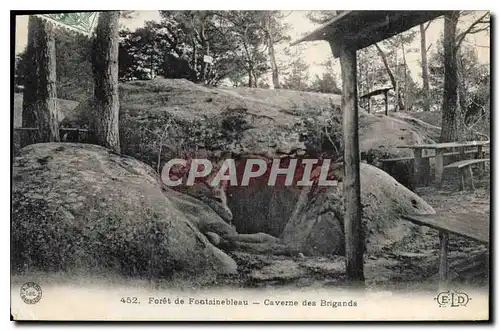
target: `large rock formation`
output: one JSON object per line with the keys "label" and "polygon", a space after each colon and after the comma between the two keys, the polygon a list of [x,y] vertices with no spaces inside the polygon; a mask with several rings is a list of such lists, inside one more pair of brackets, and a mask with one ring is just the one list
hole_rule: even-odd
{"label": "large rock formation", "polygon": [[[196,226],[223,234],[232,230],[214,224],[222,221],[197,201],[193,202],[188,198],[184,201],[181,194],[177,192],[170,197],[159,188],[155,172],[148,166],[132,158],[116,155],[101,147],[87,144],[48,143],[27,146],[14,161],[13,182],[12,253],[12,267],[14,272],[33,271],[62,271],[88,273],[111,273],[159,278],[169,277],[179,273],[187,273],[191,276],[224,273],[236,273],[236,263],[228,256],[209,242]],[[196,219],[192,217],[193,213],[200,213]]]}
{"label": "large rock formation", "polygon": [[[177,157],[185,158],[206,157],[216,161],[228,157],[238,157],[243,154],[257,154],[269,159],[303,154],[313,157],[319,153],[326,153],[326,157],[336,160],[342,156],[342,119],[339,95],[302,92],[287,90],[270,90],[254,88],[209,88],[181,79],[165,79],[160,78],[149,81],[135,81],[120,85],[120,135],[123,153],[134,157],[160,170],[162,165],[170,159]],[[229,187],[228,203],[233,212],[233,223],[239,232],[257,232],[264,231],[277,236],[281,233],[296,203],[299,192],[294,188],[270,187],[257,183],[255,187]],[[439,130],[411,120],[382,115],[369,114],[360,110],[360,142],[361,156],[369,163],[381,166],[378,159],[390,157],[410,156],[411,151],[397,148],[398,145],[431,142],[439,135]],[[63,122],[65,126],[88,126],[91,105],[88,100],[67,113]],[[409,185],[412,163],[402,162],[391,168],[390,174],[405,185]]]}
{"label": "large rock formation", "polygon": [[[376,167],[366,164],[361,164],[360,170],[361,176],[361,202],[363,206],[362,217],[367,252],[375,252],[392,243],[402,240],[416,231],[420,228],[401,218],[402,215],[411,213],[428,214],[435,214],[434,209],[420,197],[403,186],[386,173]],[[284,243],[294,246],[305,254],[316,255],[343,254],[345,245],[344,236],[344,218],[342,181],[338,187],[304,189],[302,192],[293,214],[283,232],[282,237]]]}

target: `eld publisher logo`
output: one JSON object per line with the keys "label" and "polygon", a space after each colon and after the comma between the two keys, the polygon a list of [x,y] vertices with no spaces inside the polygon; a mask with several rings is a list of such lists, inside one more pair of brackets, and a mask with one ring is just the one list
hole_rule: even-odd
{"label": "eld publisher logo", "polygon": [[436,300],[440,307],[458,307],[462,306],[465,307],[471,299],[466,293],[454,291],[448,291],[444,292],[441,292],[433,299]]}

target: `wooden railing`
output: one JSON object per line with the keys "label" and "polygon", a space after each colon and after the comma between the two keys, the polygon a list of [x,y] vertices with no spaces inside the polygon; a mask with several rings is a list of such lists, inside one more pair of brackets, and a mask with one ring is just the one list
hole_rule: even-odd
{"label": "wooden railing", "polygon": [[[59,129],[60,141],[83,142],[81,143],[89,142],[91,130],[83,128],[72,128],[64,127]],[[24,138],[28,138],[29,143],[34,143],[36,140],[36,136],[35,138],[33,133],[37,132],[39,128],[32,127],[18,127],[14,129],[14,133],[18,135],[19,139]],[[28,133],[28,136],[24,135],[22,137],[23,133]]]}

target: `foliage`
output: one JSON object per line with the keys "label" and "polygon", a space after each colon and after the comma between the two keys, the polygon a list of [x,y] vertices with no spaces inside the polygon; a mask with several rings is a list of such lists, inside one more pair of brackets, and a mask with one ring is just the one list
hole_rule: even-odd
{"label": "foliage", "polygon": [[323,93],[328,93],[341,94],[341,88],[339,87],[338,78],[333,69],[333,60],[328,60],[322,64],[325,68],[327,72],[323,72],[321,76],[316,74],[308,89],[309,91]]}
{"label": "foliage", "polygon": [[[134,31],[122,30],[121,34],[122,40],[120,50],[120,76],[121,80],[148,79],[160,74],[170,79],[174,75],[165,63],[166,56],[172,56],[181,60],[189,66],[189,70],[194,73],[191,77],[185,77],[191,80],[211,85],[218,85],[223,79],[228,78],[235,82],[242,81],[244,76],[248,77],[247,85],[257,86],[257,80],[269,70],[267,48],[268,38],[271,34],[275,43],[287,40],[285,33],[287,27],[281,21],[279,11],[159,11],[162,18],[160,22],[146,22],[145,26]],[[213,58],[213,64],[204,61],[205,55]]]}
{"label": "foliage", "polygon": [[[55,29],[56,51],[56,72],[57,78],[56,87],[58,97],[62,99],[75,100],[79,101],[92,94],[93,87],[91,63],[90,64],[91,44],[91,39],[73,31],[64,29]],[[15,75],[15,85],[24,85],[26,69],[26,50],[16,56]]]}
{"label": "foliage", "polygon": [[[476,122],[481,119],[485,122],[489,122],[490,106],[490,74],[489,65],[479,63],[476,51],[473,46],[462,42],[457,54],[458,70],[459,84],[458,82],[460,120],[459,127],[464,126],[474,129],[472,126],[480,123]],[[439,107],[442,101],[444,81],[444,58],[441,35],[440,41],[436,50],[429,58],[429,76],[431,87],[430,91],[431,99],[431,103]],[[479,130],[487,135],[489,132],[489,126]]]}
{"label": "foliage", "polygon": [[323,93],[329,93],[340,94],[341,90],[337,84],[337,80],[334,74],[328,72],[321,75],[316,74],[314,79],[308,89],[309,91]]}
{"label": "foliage", "polygon": [[325,23],[337,15],[338,15],[344,11],[323,10],[319,10],[317,11],[311,11],[306,14],[307,18],[312,22],[318,24],[323,24]]}
{"label": "foliage", "polygon": [[295,54],[291,55],[289,49],[286,49],[285,52],[288,53],[287,55],[292,56],[292,61],[290,62],[286,71],[285,72],[286,76],[283,81],[282,88],[295,90],[300,91],[307,91],[309,83],[308,81],[309,79],[309,65],[304,60],[301,55],[300,49],[296,49]]}
{"label": "foliage", "polygon": [[160,32],[159,26],[156,22],[148,21],[145,26],[137,29],[133,32],[126,30],[120,30],[119,62],[119,76],[121,80],[125,80],[137,79],[141,80],[154,78],[157,73],[161,70],[160,68],[163,62],[164,53],[167,48],[167,41]]}
{"label": "foliage", "polygon": [[[172,73],[165,64],[167,55],[184,61],[195,74],[188,78],[193,81],[210,85],[218,85],[226,78],[236,82],[240,81],[251,86],[267,86],[259,81],[270,69],[271,54],[269,50],[271,37],[273,46],[290,39],[286,33],[288,26],[283,23],[283,13],[279,11],[160,11],[161,21],[147,21],[144,26],[132,31],[123,27],[120,33],[119,64],[119,77],[121,81],[152,79],[159,74],[172,79]],[[57,58],[57,86],[59,97],[75,100],[81,100],[92,93],[93,86],[90,61],[91,39],[76,33],[57,28],[56,46]],[[15,75],[16,85],[24,85],[25,59],[24,51],[16,57]],[[136,14],[131,11],[122,12],[122,18],[129,19]],[[204,61],[205,56],[213,57],[213,65]]]}
{"label": "foliage", "polygon": [[307,155],[316,157],[321,156],[337,159],[342,156],[343,148],[342,123],[342,114],[338,105],[335,105],[331,102],[329,107],[319,109],[312,112],[304,113],[299,113],[300,123],[293,129],[299,132],[300,136],[306,147]]}

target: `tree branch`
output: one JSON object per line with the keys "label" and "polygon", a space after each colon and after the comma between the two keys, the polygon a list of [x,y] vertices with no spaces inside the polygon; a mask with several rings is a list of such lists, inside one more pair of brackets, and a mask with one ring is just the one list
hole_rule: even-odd
{"label": "tree branch", "polygon": [[463,32],[457,35],[455,47],[459,48],[466,35],[470,33],[477,33],[477,32],[485,30],[487,27],[480,29],[475,30],[477,31],[472,30],[477,26],[475,25],[482,24],[484,18],[489,15],[489,12],[487,12],[484,14],[475,21]]}
{"label": "tree branch", "polygon": [[427,31],[427,30],[432,22],[434,21],[432,20],[428,21],[428,22],[424,28],[424,32]]}

